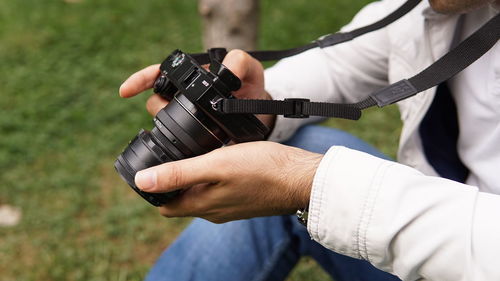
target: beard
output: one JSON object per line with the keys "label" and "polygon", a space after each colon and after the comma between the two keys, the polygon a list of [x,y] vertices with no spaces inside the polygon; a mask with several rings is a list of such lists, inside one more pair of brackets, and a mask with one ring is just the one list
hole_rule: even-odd
{"label": "beard", "polygon": [[500,3],[500,0],[429,0],[430,6],[436,11],[440,13],[446,14],[450,14],[465,13],[480,7],[488,3]]}

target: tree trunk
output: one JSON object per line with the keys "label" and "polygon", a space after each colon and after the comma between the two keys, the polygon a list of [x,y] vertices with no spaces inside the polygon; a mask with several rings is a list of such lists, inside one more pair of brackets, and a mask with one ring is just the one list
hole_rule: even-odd
{"label": "tree trunk", "polygon": [[199,12],[203,19],[203,44],[205,48],[218,47],[224,47],[229,50],[231,49],[256,50],[259,16],[259,0],[199,0]]}

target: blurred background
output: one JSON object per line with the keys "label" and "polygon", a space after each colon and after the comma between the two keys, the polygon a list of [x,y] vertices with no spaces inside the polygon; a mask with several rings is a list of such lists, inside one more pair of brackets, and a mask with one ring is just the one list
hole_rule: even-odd
{"label": "blurred background", "polygon": [[[154,0],[144,1],[122,0],[18,0],[14,1],[0,0],[0,217],[0,280],[141,280],[155,259],[188,223],[190,219],[165,219],[151,206],[133,192],[119,177],[112,166],[115,158],[141,128],[151,128],[151,117],[145,112],[145,102],[150,92],[128,100],[118,98],[118,89],[122,81],[134,72],[148,65],[161,62],[173,49],[179,48],[187,52],[202,52],[202,19],[198,12],[198,2],[194,0]],[[370,0],[261,0],[257,49],[282,49],[304,44],[324,34],[336,31]],[[400,126],[397,109],[391,107],[367,111],[360,122],[328,120],[323,125],[340,127],[363,138],[391,156],[395,156]],[[330,280],[321,268],[311,259],[303,258],[287,280]]]}

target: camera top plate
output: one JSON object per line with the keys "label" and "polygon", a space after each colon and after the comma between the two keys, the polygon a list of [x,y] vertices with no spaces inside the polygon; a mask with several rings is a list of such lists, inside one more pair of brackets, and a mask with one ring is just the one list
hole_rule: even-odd
{"label": "camera top plate", "polygon": [[[179,50],[175,50],[163,61],[160,67],[161,74],[155,83],[155,92],[170,100],[175,95],[184,95],[188,100],[194,104],[220,126],[231,139],[236,142],[243,142],[260,140],[264,140],[270,130],[252,114],[224,114],[215,110],[213,105],[218,101],[222,99],[233,99],[231,92],[238,90],[241,86],[241,82],[238,77],[234,74],[219,61],[213,59],[210,69],[213,71],[208,71],[189,55]],[[162,91],[165,87],[168,91]],[[165,95],[162,93],[169,92]]]}

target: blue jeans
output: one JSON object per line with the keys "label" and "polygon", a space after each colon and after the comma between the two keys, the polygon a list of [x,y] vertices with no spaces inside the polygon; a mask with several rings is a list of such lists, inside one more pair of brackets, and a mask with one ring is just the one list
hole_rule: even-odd
{"label": "blue jeans", "polygon": [[[367,262],[338,254],[323,247],[315,241],[311,240],[306,228],[298,222],[295,216],[282,216],[266,217],[235,221],[223,224],[214,224],[201,219],[196,219],[160,257],[145,279],[149,281],[170,280],[201,280],[205,281],[236,280],[248,281],[253,280],[284,280],[302,256],[307,255],[315,259],[336,281],[353,280],[399,280],[398,278],[375,268]],[[340,145],[363,151],[382,158],[387,158],[372,146],[349,134],[335,129],[313,125],[302,127],[286,144],[319,153],[325,153],[332,145]]]}

